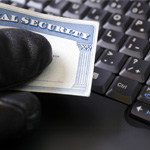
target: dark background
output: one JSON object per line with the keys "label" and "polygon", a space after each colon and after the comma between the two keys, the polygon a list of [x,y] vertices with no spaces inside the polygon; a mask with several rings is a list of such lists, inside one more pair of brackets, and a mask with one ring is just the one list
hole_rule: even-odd
{"label": "dark background", "polygon": [[59,95],[51,94],[36,94],[40,99],[42,111],[42,116],[40,124],[37,129],[27,134],[22,137],[16,138],[2,142],[0,148],[1,150],[5,149],[24,150],[148,150],[150,147],[150,130],[146,128],[143,124],[139,123],[128,117],[127,111],[127,106],[121,103],[114,101],[110,99],[105,99],[93,93],[92,92],[91,97],[87,98],[83,97]]}

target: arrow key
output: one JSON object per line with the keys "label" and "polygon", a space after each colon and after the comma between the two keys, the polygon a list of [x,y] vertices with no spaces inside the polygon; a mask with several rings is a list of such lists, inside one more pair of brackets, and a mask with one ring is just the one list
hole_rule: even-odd
{"label": "arrow key", "polygon": [[140,102],[138,101],[137,103],[136,101],[132,107],[131,112],[131,116],[132,116],[145,122],[149,124],[150,124],[150,105],[144,104],[146,103]]}
{"label": "arrow key", "polygon": [[144,86],[139,95],[137,99],[139,100],[137,101],[140,101],[150,105],[150,86]]}

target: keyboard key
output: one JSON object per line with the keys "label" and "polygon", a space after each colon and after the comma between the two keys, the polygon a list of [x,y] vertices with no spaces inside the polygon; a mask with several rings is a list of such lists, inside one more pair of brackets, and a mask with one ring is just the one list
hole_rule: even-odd
{"label": "keyboard key", "polygon": [[126,12],[130,5],[130,2],[129,1],[121,0],[111,0],[105,8],[105,10],[111,12],[111,13],[115,13],[124,14]]}
{"label": "keyboard key", "polygon": [[98,37],[97,41],[101,38],[105,31],[105,29],[99,26]]}
{"label": "keyboard key", "polygon": [[150,124],[150,105],[146,104],[142,102],[138,102],[140,101],[136,102],[135,103],[132,107],[131,112],[131,114],[132,116],[137,118],[145,122],[146,123]]}
{"label": "keyboard key", "polygon": [[145,56],[148,51],[150,47],[150,44],[148,40],[140,39],[142,38],[133,37],[129,37],[123,46],[120,50],[120,52],[121,52],[130,56],[136,57],[142,59],[144,56],[145,58]]}
{"label": "keyboard key", "polygon": [[31,7],[27,7],[26,9],[37,12],[40,12],[41,14],[42,10]]}
{"label": "keyboard key", "polygon": [[101,56],[100,59],[98,59],[97,63],[94,65],[99,68],[103,68],[103,69],[111,71],[113,73],[118,73],[124,64],[126,60],[126,56],[123,54],[115,51],[109,50],[105,50]]}
{"label": "keyboard key", "polygon": [[27,5],[28,8],[34,10],[41,12],[42,12],[44,7],[45,7],[48,2],[47,0],[41,0],[43,1],[39,0],[29,0],[26,5]]}
{"label": "keyboard key", "polygon": [[44,12],[47,13],[51,13],[56,15],[61,16],[63,12],[67,9],[70,3],[66,1],[62,0],[56,0],[49,2],[47,6],[44,8]]}
{"label": "keyboard key", "polygon": [[135,36],[141,38],[148,39],[150,36],[150,23],[146,21],[141,20],[137,19],[139,20],[134,20],[130,27],[129,28],[126,32],[126,34],[133,36]]}
{"label": "keyboard key", "polygon": [[150,105],[150,86],[144,86],[137,99],[137,100],[145,103]]}
{"label": "keyboard key", "polygon": [[97,44],[102,47],[117,51],[119,50],[119,49],[122,45],[126,38],[126,35],[125,37],[124,33],[111,30],[107,30],[102,36],[100,40],[99,40]]}
{"label": "keyboard key", "polygon": [[112,15],[106,23],[105,22],[104,28],[115,30],[121,32],[123,32],[127,29],[131,22],[131,19],[129,17],[119,14],[115,13],[117,14],[112,14]]}
{"label": "keyboard key", "polygon": [[137,81],[141,83],[144,83],[150,74],[150,63],[146,61],[136,58],[130,57],[127,62],[123,68],[120,73],[121,76],[124,76]]}
{"label": "keyboard key", "polygon": [[9,0],[0,0],[0,2],[7,4],[11,3],[10,2]]}
{"label": "keyboard key", "polygon": [[101,9],[105,7],[108,2],[109,1],[103,0],[87,0],[85,1],[87,2],[83,3],[89,7]]}
{"label": "keyboard key", "polygon": [[18,4],[25,5],[27,0],[10,0],[10,2]]}
{"label": "keyboard key", "polygon": [[134,2],[132,5],[132,7],[128,10],[129,11],[125,14],[133,18],[145,20],[147,20],[147,19],[149,16],[150,11],[150,7],[145,3],[143,3],[139,1],[138,2]]}
{"label": "keyboard key", "polygon": [[104,23],[105,23],[108,18],[110,14],[107,12],[96,8],[92,8],[88,13],[84,19],[87,20],[91,20],[98,21],[101,27]]}
{"label": "keyboard key", "polygon": [[92,91],[97,93],[100,94],[104,94],[106,91],[108,87],[111,83],[114,77],[114,75],[109,71],[108,71],[95,67],[93,75]]}
{"label": "keyboard key", "polygon": [[150,77],[149,77],[146,83],[148,85],[150,85]]}
{"label": "keyboard key", "polygon": [[[98,94],[109,97],[123,103],[127,104],[131,104],[134,100],[138,101],[133,105],[132,111],[132,115],[140,120],[144,121],[150,125],[150,58],[150,0],[136,0],[138,1],[130,0],[64,0],[0,0],[0,2],[36,11],[59,16],[63,16],[67,12],[66,17],[98,21],[100,24],[99,32],[97,50],[96,48],[95,64],[92,87],[92,91]],[[116,74],[122,75],[116,78]],[[70,6],[71,10],[67,10]],[[129,58],[127,57],[132,56]],[[142,84],[138,83],[141,82]]]}
{"label": "keyboard key", "polygon": [[149,61],[150,61],[150,51],[149,51],[146,56],[144,60]]}
{"label": "keyboard key", "polygon": [[141,86],[138,82],[124,77],[118,76],[114,81],[110,87],[106,94],[108,97],[112,98],[121,102],[129,105],[132,104],[136,97],[141,87]]}
{"label": "keyboard key", "polygon": [[22,8],[26,7],[25,6],[25,4],[15,3],[17,2],[12,2],[11,5],[14,6]]}
{"label": "keyboard key", "polygon": [[83,0],[67,0],[65,1],[69,1],[73,3],[77,3],[81,4],[85,1]]}
{"label": "keyboard key", "polygon": [[96,62],[104,50],[105,49],[99,46],[97,46],[96,51],[95,62]]}
{"label": "keyboard key", "polygon": [[84,17],[88,10],[89,10],[87,6],[80,4],[76,3],[72,3],[68,9],[69,10],[66,10],[63,14],[64,17],[67,17],[76,19],[80,19]]}

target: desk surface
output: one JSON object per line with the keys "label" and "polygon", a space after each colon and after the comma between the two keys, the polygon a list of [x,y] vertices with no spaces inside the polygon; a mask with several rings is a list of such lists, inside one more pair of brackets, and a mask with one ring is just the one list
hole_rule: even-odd
{"label": "desk surface", "polygon": [[7,143],[3,143],[0,148],[20,150],[145,150],[149,149],[150,145],[150,130],[148,129],[132,126],[125,118],[125,111],[127,106],[118,102],[109,99],[105,99],[97,95],[93,94],[89,98],[68,96],[61,95],[47,94],[37,94],[40,99],[42,108],[42,117],[41,122],[38,128],[34,131],[28,134],[23,137],[13,141],[7,141]]}

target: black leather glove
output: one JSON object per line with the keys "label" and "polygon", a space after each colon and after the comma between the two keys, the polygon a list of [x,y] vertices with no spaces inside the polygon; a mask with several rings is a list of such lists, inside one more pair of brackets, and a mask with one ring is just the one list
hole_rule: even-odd
{"label": "black leather glove", "polygon": [[46,66],[51,63],[52,59],[52,49],[50,44],[46,38],[38,34],[26,30],[20,29],[9,28],[7,29],[0,29],[0,138],[3,139],[11,137],[18,135],[22,133],[32,129],[38,124],[40,117],[41,112],[40,109],[40,104],[38,98],[34,95],[28,92],[23,92],[7,91],[11,88],[17,85],[19,85],[27,81],[41,73]]}

